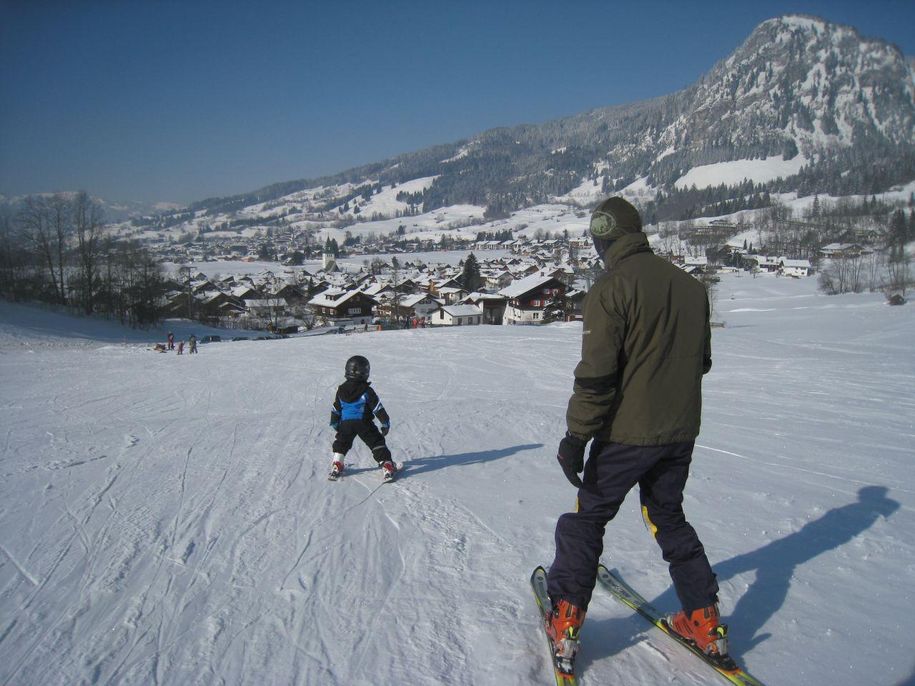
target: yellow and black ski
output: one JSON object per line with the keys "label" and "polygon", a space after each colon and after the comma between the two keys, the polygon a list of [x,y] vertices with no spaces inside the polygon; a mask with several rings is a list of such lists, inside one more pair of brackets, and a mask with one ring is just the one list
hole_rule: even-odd
{"label": "yellow and black ski", "polygon": [[533,572],[530,581],[541,616],[541,627],[545,635],[554,672],[556,686],[577,686],[578,682],[574,673],[574,658],[559,658],[554,655],[552,640],[546,633],[546,622],[551,609],[551,603],[547,591],[547,582],[546,571],[542,566],[538,566]]}
{"label": "yellow and black ski", "polygon": [[729,658],[726,664],[717,662],[706,655],[693,644],[670,629],[665,616],[621,578],[615,570],[609,570],[601,563],[598,567],[598,584],[611,593],[617,600],[640,614],[679,645],[685,648],[712,668],[721,676],[737,686],[764,686],[760,681],[741,668]]}

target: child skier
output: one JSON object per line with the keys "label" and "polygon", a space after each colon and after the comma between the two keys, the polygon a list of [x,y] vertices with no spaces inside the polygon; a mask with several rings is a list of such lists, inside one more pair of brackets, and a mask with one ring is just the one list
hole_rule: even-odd
{"label": "child skier", "polygon": [[[345,374],[346,380],[337,390],[331,413],[330,425],[336,430],[336,435],[332,448],[334,453],[332,467],[329,478],[336,479],[344,471],[344,459],[357,436],[371,449],[374,458],[384,472],[384,480],[393,480],[396,469],[384,439],[390,428],[390,419],[379,398],[368,380],[370,369],[369,361],[365,357],[357,355],[348,359],[345,365]],[[380,431],[373,423],[376,416],[381,424]]]}

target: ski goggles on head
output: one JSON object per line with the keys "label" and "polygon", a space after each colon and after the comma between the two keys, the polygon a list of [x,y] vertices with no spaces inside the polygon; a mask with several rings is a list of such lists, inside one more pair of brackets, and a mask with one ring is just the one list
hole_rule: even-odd
{"label": "ski goggles on head", "polygon": [[600,238],[608,238],[610,234],[617,226],[616,218],[612,214],[599,210],[595,210],[592,214],[589,228],[591,235]]}

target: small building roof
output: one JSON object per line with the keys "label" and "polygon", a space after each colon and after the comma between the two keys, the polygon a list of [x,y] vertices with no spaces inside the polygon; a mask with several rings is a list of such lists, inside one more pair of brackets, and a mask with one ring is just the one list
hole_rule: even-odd
{"label": "small building roof", "polygon": [[500,290],[497,294],[510,298],[515,298],[520,296],[543,285],[556,278],[553,274],[546,274],[539,271],[531,275],[515,281],[505,288]]}
{"label": "small building roof", "polygon": [[477,316],[483,314],[481,309],[474,305],[468,305],[451,305],[442,307],[443,310],[453,317]]}

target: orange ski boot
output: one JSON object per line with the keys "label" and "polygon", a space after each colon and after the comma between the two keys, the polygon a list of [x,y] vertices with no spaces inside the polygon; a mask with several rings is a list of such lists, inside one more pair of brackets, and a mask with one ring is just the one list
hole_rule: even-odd
{"label": "orange ski boot", "polygon": [[725,669],[735,669],[736,665],[728,654],[727,633],[727,625],[721,624],[717,604],[695,610],[688,614],[684,611],[680,611],[669,616],[666,621],[672,631],[704,655],[713,663]]}
{"label": "orange ski boot", "polygon": [[555,603],[547,621],[546,630],[553,646],[553,652],[558,664],[568,663],[570,674],[572,670],[572,664],[580,646],[579,633],[585,617],[584,611],[565,600],[561,600]]}

